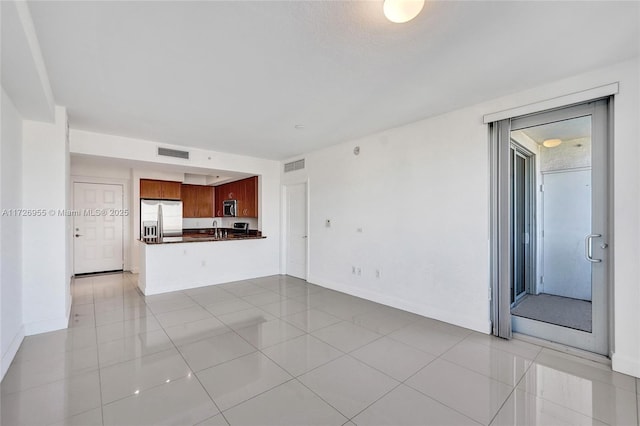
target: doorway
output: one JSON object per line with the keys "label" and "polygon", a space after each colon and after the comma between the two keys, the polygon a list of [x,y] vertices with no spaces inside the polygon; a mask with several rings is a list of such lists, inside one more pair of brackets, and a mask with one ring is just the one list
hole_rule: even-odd
{"label": "doorway", "polygon": [[510,301],[512,307],[519,303],[522,298],[531,291],[534,270],[533,265],[535,261],[534,253],[535,241],[534,235],[535,201],[533,197],[535,190],[535,154],[512,139],[510,149],[511,197],[512,201],[510,210],[511,230],[511,266],[512,275],[510,289]]}
{"label": "doorway", "polygon": [[[608,150],[608,100],[600,100],[570,107],[503,120],[492,125],[495,145],[494,154],[508,153],[508,159],[497,160],[498,193],[504,195],[498,205],[496,230],[502,230],[501,243],[494,234],[498,249],[493,252],[493,264],[501,263],[494,277],[499,297],[494,298],[494,319],[500,322],[494,329],[494,334],[510,338],[511,331],[604,355],[609,353],[608,318],[609,269],[610,259],[609,249]],[[496,259],[496,254],[510,261],[502,262]]]}
{"label": "doorway", "polygon": [[285,187],[286,193],[286,274],[306,280],[307,274],[307,183],[288,185]]}
{"label": "doorway", "polygon": [[123,185],[114,184],[75,183],[74,188],[74,275],[103,272],[118,271],[123,271],[123,221],[125,213],[123,209]]}

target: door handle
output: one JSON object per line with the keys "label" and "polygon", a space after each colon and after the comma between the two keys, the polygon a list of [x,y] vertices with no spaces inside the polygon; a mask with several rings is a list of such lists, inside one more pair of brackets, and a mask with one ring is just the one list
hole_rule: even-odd
{"label": "door handle", "polygon": [[308,238],[307,237],[306,235],[301,237],[304,239]]}
{"label": "door handle", "polygon": [[600,234],[591,234],[585,237],[585,259],[592,263],[598,263],[602,262],[602,259],[594,259],[592,256],[592,242],[593,238],[598,238],[603,236]]}
{"label": "door handle", "polygon": [[83,235],[81,234],[75,234],[75,237],[79,237]]}

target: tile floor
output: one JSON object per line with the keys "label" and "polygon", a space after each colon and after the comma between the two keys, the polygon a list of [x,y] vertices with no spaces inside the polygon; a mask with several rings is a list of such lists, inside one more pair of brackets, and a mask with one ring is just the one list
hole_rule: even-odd
{"label": "tile floor", "polygon": [[1,385],[1,425],[352,425],[627,425],[638,425],[639,381],[592,362],[519,341],[509,342],[322,288],[291,277],[276,276],[147,297],[137,292],[134,274],[115,274],[77,279],[73,285],[72,328],[26,338]]}

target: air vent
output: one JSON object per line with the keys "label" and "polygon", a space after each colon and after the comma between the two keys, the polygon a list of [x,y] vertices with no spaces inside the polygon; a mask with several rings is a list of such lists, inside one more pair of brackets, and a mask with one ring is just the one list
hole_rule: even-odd
{"label": "air vent", "polygon": [[166,148],[158,147],[158,155],[172,157],[176,158],[189,159],[189,152],[187,151],[183,151],[171,149]]}
{"label": "air vent", "polygon": [[300,170],[305,168],[305,159],[301,159],[292,162],[286,163],[284,166],[284,171],[285,173],[293,171]]}

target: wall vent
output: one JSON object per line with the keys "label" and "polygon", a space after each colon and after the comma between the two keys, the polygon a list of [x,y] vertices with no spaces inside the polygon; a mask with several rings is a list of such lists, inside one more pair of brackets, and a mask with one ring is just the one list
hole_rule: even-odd
{"label": "wall vent", "polygon": [[302,159],[284,164],[284,171],[285,173],[297,170],[300,170],[305,168],[305,159]]}
{"label": "wall vent", "polygon": [[189,160],[189,152],[187,151],[183,151],[171,149],[166,148],[158,147],[158,152],[157,150],[158,155],[172,157],[185,159]]}

